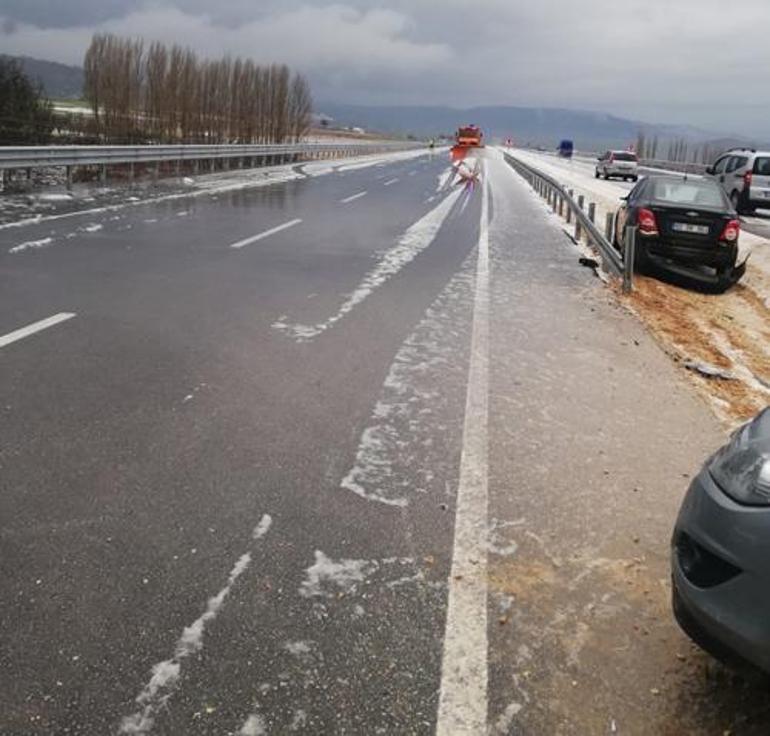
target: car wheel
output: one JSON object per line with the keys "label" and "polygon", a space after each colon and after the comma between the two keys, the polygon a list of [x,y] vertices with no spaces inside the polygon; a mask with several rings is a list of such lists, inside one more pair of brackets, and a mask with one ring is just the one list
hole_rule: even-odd
{"label": "car wheel", "polygon": [[638,181],[638,176],[632,176],[631,179],[634,183]]}
{"label": "car wheel", "polygon": [[743,209],[741,205],[741,200],[740,193],[735,189],[730,196],[730,200],[733,207],[738,214],[743,214]]}
{"label": "car wheel", "polygon": [[597,168],[595,171],[595,178],[600,178],[600,174]]}
{"label": "car wheel", "polygon": [[718,269],[716,274],[717,278],[716,285],[714,291],[717,293],[723,293],[739,281],[745,273],[746,267],[746,261],[740,265],[732,265],[723,267]]}
{"label": "car wheel", "polygon": [[617,212],[613,222],[613,230],[612,245],[618,252],[622,254],[622,247],[620,239],[618,236],[617,225]]}

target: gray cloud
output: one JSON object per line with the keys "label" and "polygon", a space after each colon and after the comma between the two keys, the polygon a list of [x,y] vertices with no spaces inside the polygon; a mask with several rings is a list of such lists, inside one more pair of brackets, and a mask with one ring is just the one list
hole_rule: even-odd
{"label": "gray cloud", "polygon": [[722,0],[585,0],[580,4],[555,0],[431,0],[341,0],[335,3],[318,0],[154,0],[72,0],[62,3],[40,0],[0,0],[0,19],[4,20],[3,50],[78,64],[92,32],[97,29],[185,43],[210,56],[225,53],[248,55],[260,61],[284,61],[308,73],[317,99],[384,104],[515,104],[593,109],[660,122],[684,123],[769,137],[768,106],[761,93],[760,74],[770,62],[766,33],[770,12],[765,0],[741,0],[739,11],[727,11]]}

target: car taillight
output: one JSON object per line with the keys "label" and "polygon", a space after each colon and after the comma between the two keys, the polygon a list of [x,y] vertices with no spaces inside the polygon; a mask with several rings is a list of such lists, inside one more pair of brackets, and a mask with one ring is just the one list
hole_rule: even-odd
{"label": "car taillight", "polygon": [[638,215],[638,224],[639,232],[646,235],[658,235],[659,233],[656,219],[654,214],[651,210],[644,208],[640,208]]}
{"label": "car taillight", "polygon": [[752,172],[749,171],[744,174],[744,184],[746,188],[750,188],[752,183]]}
{"label": "car taillight", "polygon": [[737,219],[733,219],[726,224],[720,237],[720,240],[731,243],[737,241],[740,231],[740,223]]}

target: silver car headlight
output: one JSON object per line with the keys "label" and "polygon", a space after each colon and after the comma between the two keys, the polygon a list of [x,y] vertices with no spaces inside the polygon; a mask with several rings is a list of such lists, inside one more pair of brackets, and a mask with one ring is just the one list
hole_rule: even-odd
{"label": "silver car headlight", "polygon": [[754,506],[770,506],[770,452],[766,438],[762,440],[755,437],[751,427],[753,423],[749,423],[735,433],[730,443],[717,452],[710,462],[709,471],[715,481],[725,493],[739,503]]}

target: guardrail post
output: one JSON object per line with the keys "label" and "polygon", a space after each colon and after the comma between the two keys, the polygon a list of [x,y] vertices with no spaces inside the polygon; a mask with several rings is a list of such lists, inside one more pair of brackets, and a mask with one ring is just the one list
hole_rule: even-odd
{"label": "guardrail post", "polygon": [[179,178],[181,174],[181,160],[177,159],[175,163],[175,174],[177,178]]}
{"label": "guardrail post", "polygon": [[73,168],[70,164],[65,167],[65,172],[66,186],[67,190],[71,190],[73,183]]}
{"label": "guardrail post", "polygon": [[103,184],[107,182],[107,164],[101,164],[99,171],[99,181]]}
{"label": "guardrail post", "polygon": [[31,181],[32,179],[32,173],[33,171],[31,167],[28,167],[26,170],[26,177],[28,181]]}
{"label": "guardrail post", "polygon": [[130,162],[128,166],[128,171],[129,181],[133,184],[135,177],[135,166],[134,162]]}
{"label": "guardrail post", "polygon": [[612,242],[613,213],[607,212],[605,218],[605,236],[608,241]]}
{"label": "guardrail post", "polygon": [[572,219],[572,205],[573,189],[568,189],[569,200],[566,204],[566,222],[567,224],[571,223]]}
{"label": "guardrail post", "polygon": [[623,256],[623,293],[629,293],[633,287],[633,277],[635,260],[636,240],[637,226],[631,226],[626,228],[624,241]]}
{"label": "guardrail post", "polygon": [[595,217],[596,205],[594,202],[590,202],[588,208],[588,214],[589,220],[593,223],[595,223]]}
{"label": "guardrail post", "polygon": [[584,207],[585,198],[582,194],[578,196],[578,207],[583,211]]}

